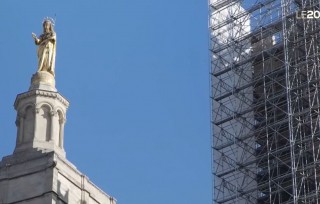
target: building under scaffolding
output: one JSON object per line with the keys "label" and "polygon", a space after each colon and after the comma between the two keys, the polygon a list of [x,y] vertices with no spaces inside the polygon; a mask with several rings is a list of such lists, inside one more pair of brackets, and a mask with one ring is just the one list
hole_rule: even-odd
{"label": "building under scaffolding", "polygon": [[320,203],[320,65],[320,18],[297,18],[302,11],[320,11],[320,0],[247,0],[243,1],[231,0],[209,0],[209,11],[211,62],[212,133],[214,188],[213,203],[234,204],[276,204],[280,203],[307,204]]}

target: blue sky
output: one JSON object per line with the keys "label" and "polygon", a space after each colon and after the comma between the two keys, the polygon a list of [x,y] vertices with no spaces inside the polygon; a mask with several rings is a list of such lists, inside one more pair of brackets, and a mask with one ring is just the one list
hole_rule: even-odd
{"label": "blue sky", "polygon": [[27,91],[30,84],[30,80],[37,67],[36,48],[31,35],[32,31],[39,35],[42,31],[41,22],[45,16],[56,17],[57,49],[56,72],[56,87],[70,102],[65,130],[65,146],[68,160],[74,164],[103,190],[117,199],[119,204],[161,204],[165,203],[180,204],[211,203],[210,119],[209,90],[209,70],[207,16],[207,1],[193,0],[139,0],[135,1],[113,0],[94,0],[42,1],[0,0],[0,66],[1,70],[0,91],[0,157],[11,154],[14,148],[16,133],[15,121],[16,113],[13,107],[13,103],[17,94]]}

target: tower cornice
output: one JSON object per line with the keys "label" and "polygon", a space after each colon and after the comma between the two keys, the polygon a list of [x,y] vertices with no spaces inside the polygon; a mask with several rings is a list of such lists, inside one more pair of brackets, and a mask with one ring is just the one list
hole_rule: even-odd
{"label": "tower cornice", "polygon": [[49,98],[56,99],[66,106],[67,108],[69,105],[69,101],[59,93],[58,92],[54,92],[45,90],[32,90],[27,92],[19,94],[18,94],[14,103],[15,110],[16,109],[17,109],[19,104],[21,100],[31,97],[38,96],[48,97]]}

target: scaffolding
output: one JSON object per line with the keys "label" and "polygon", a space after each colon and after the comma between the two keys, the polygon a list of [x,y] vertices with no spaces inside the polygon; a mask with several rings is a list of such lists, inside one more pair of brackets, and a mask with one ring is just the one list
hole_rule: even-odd
{"label": "scaffolding", "polygon": [[209,0],[209,19],[211,62],[212,136],[212,166],[214,177],[213,203],[221,204],[313,204],[320,204],[320,199],[319,191],[320,187],[320,18],[316,15],[311,18],[300,18],[302,11],[320,11],[320,0]]}

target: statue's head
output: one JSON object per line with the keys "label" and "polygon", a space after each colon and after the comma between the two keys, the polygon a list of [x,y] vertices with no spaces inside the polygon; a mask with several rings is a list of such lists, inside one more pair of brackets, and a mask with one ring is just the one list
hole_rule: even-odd
{"label": "statue's head", "polygon": [[53,19],[47,17],[47,18],[44,19],[43,24],[43,32],[46,33],[50,33],[54,32],[54,23]]}

